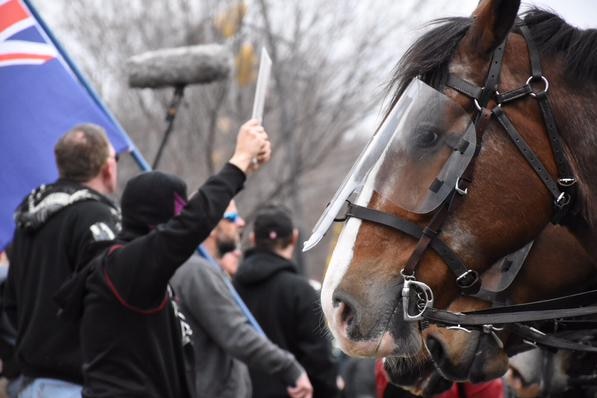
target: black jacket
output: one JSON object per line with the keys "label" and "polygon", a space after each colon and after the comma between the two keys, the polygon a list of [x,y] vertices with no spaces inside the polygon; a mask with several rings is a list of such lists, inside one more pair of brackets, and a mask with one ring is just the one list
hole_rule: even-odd
{"label": "black jacket", "polygon": [[[325,334],[318,295],[307,279],[297,273],[297,268],[293,263],[271,252],[251,250],[245,254],[245,259],[239,268],[234,280],[234,285],[270,340],[281,348],[290,351],[305,369],[313,385],[315,398],[330,398],[338,396],[339,392],[336,386],[337,366],[331,355],[331,345]],[[286,387],[266,374],[250,368],[254,397],[262,398],[287,397]]]}
{"label": "black jacket", "polygon": [[16,349],[16,359],[24,375],[31,377],[50,377],[82,384],[81,357],[78,325],[57,318],[58,307],[53,300],[53,296],[65,280],[77,269],[87,263],[94,254],[92,243],[99,240],[112,239],[118,231],[119,215],[117,208],[110,200],[97,192],[74,183],[60,180],[54,184],[40,187],[27,197],[19,207],[15,215],[17,225],[11,245],[9,270],[3,297],[3,307],[17,332]]}
{"label": "black jacket", "polygon": [[118,398],[123,397],[184,398],[193,396],[184,374],[190,369],[185,367],[184,356],[192,352],[192,347],[182,346],[190,342],[188,325],[182,321],[167,288],[169,280],[179,266],[184,263],[220,220],[230,200],[241,189],[245,179],[244,173],[229,163],[218,175],[211,177],[189,201],[181,213],[147,234],[131,240],[115,241],[113,245],[92,261],[89,275],[86,280],[84,306],[81,330],[84,361],[84,382],[83,396],[89,398]]}

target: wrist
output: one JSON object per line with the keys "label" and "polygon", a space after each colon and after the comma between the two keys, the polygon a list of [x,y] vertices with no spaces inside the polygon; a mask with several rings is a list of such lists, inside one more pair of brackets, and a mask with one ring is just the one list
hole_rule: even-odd
{"label": "wrist", "polygon": [[252,161],[252,157],[242,154],[234,154],[230,160],[229,161],[229,162],[237,167],[246,174],[247,174],[248,171]]}

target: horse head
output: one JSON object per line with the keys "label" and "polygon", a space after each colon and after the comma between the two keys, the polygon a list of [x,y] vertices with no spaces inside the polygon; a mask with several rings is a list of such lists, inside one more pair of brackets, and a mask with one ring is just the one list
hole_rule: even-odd
{"label": "horse head", "polygon": [[[405,53],[392,84],[396,89],[391,110],[317,226],[321,230],[338,212],[339,203],[352,194],[347,216],[325,276],[321,296],[323,310],[330,329],[344,351],[351,355],[402,358],[401,363],[418,363],[424,348],[442,374],[452,380],[484,381],[501,375],[507,370],[507,355],[497,340],[484,333],[469,333],[437,327],[421,327],[421,313],[431,306],[459,310],[477,307],[474,300],[458,299],[478,289],[480,276],[498,259],[536,238],[550,221],[564,217],[573,233],[595,260],[597,249],[593,248],[595,211],[591,181],[597,173],[591,154],[597,144],[588,124],[597,122],[597,113],[571,89],[584,76],[594,75],[581,95],[594,99],[597,94],[595,78],[595,41],[551,14],[535,10],[526,16],[527,28],[514,27],[520,1],[482,0],[471,18],[446,19],[423,36]],[[555,35],[554,30],[569,32],[568,43],[583,47],[586,55],[591,48],[593,56],[571,72],[567,68],[574,59],[562,49],[565,38],[546,44],[546,37]],[[554,138],[540,102],[548,91],[561,136]],[[536,45],[544,56],[540,61],[528,54]],[[579,148],[577,138],[582,137],[587,148]],[[538,37],[533,45],[528,38]],[[587,118],[579,122],[579,113]]]}

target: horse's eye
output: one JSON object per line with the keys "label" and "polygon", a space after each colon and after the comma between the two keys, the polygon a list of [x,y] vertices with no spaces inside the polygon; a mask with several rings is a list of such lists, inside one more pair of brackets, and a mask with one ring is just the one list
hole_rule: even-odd
{"label": "horse's eye", "polygon": [[435,131],[429,129],[425,129],[418,132],[416,139],[416,143],[417,147],[422,148],[428,148],[434,146],[438,140],[439,136]]}

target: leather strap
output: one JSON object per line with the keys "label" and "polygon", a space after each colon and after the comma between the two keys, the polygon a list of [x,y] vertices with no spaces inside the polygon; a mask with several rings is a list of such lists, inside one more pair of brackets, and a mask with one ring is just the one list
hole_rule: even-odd
{"label": "leather strap", "polygon": [[506,38],[493,52],[492,58],[489,70],[483,90],[482,94],[478,99],[478,103],[482,108],[486,107],[491,97],[498,89],[500,79],[500,75],[506,44]]}
{"label": "leather strap", "polygon": [[560,141],[555,120],[548,101],[547,92],[544,91],[536,96],[543,115],[547,130],[550,140],[555,160],[561,177],[572,177],[573,174],[565,157],[563,148]]}
{"label": "leather strap", "polygon": [[593,303],[597,302],[597,290],[592,290],[586,292],[545,300],[522,304],[498,307],[494,307],[483,310],[461,313],[453,313],[448,311],[432,308],[427,309],[423,316],[428,320],[446,324],[476,326],[488,324],[500,324],[518,322],[524,322],[581,316],[597,314],[597,306],[593,306],[579,307],[588,303]]}
{"label": "leather strap", "polygon": [[[528,28],[524,24],[520,24],[519,27],[523,36],[526,41],[531,61],[532,79],[545,79],[546,88],[543,91],[534,95],[538,101],[550,141],[555,161],[557,166],[560,185],[562,189],[568,196],[568,202],[572,200],[576,197],[577,189],[575,182],[574,174],[570,165],[565,156],[564,150],[553,113],[548,99],[547,88],[548,81],[544,77],[542,72],[539,53]],[[562,223],[568,210],[572,206],[569,204],[563,208],[557,209],[553,222],[556,223]]]}
{"label": "leather strap", "polygon": [[467,96],[476,100],[479,107],[484,108],[493,94],[497,91],[503,59],[506,41],[504,40],[496,49],[492,56],[491,64],[485,83],[484,87],[480,87],[454,75],[449,75],[446,84],[449,87]]}
{"label": "leather strap", "polygon": [[[420,239],[430,233],[417,225],[408,221],[377,210],[349,203],[346,217],[354,217],[359,219],[376,223],[388,227],[406,234],[416,239]],[[459,276],[467,272],[467,268],[457,254],[452,251],[444,242],[437,238],[431,240],[430,246],[446,263],[455,275]]]}
{"label": "leather strap", "polygon": [[511,311],[503,313],[479,313],[475,312],[459,313],[452,312],[430,307],[423,312],[423,317],[429,321],[446,325],[472,326],[495,325],[509,324],[517,322],[526,322],[550,320],[559,318],[585,316],[597,314],[597,306],[591,306],[575,308],[566,308],[543,310],[515,311],[511,310],[512,305],[507,307],[493,307],[496,308],[507,308]]}
{"label": "leather strap", "polygon": [[542,78],[542,72],[539,54],[531,35],[531,34],[527,26],[522,23],[518,25],[522,34],[526,41],[529,53],[529,57],[531,62],[531,71],[534,78]]}
{"label": "leather strap", "polygon": [[565,339],[556,336],[544,334],[529,326],[517,323],[513,323],[507,327],[508,330],[527,340],[528,343],[551,348],[587,352],[597,352],[597,347],[587,345],[578,343]]}
{"label": "leather strap", "polygon": [[545,167],[517,130],[503,111],[501,107],[497,106],[492,111],[498,121],[506,131],[513,142],[551,193],[555,200],[559,199],[561,192],[557,184]]}
{"label": "leather strap", "polygon": [[451,88],[471,98],[477,99],[481,96],[482,88],[465,80],[458,77],[454,75],[449,75],[446,85]]}
{"label": "leather strap", "polygon": [[[571,177],[573,174],[564,156],[563,149],[555,120],[548,101],[547,89],[536,95],[538,101],[541,108],[548,133],[558,168],[561,177]],[[541,66],[539,54],[529,30],[525,25],[521,25],[520,29],[527,43],[531,60],[532,76],[535,80],[544,78]]]}
{"label": "leather strap", "polygon": [[531,94],[533,92],[532,88],[530,84],[526,84],[513,90],[502,93],[496,94],[496,101],[500,104],[505,104],[512,101],[519,99]]}

